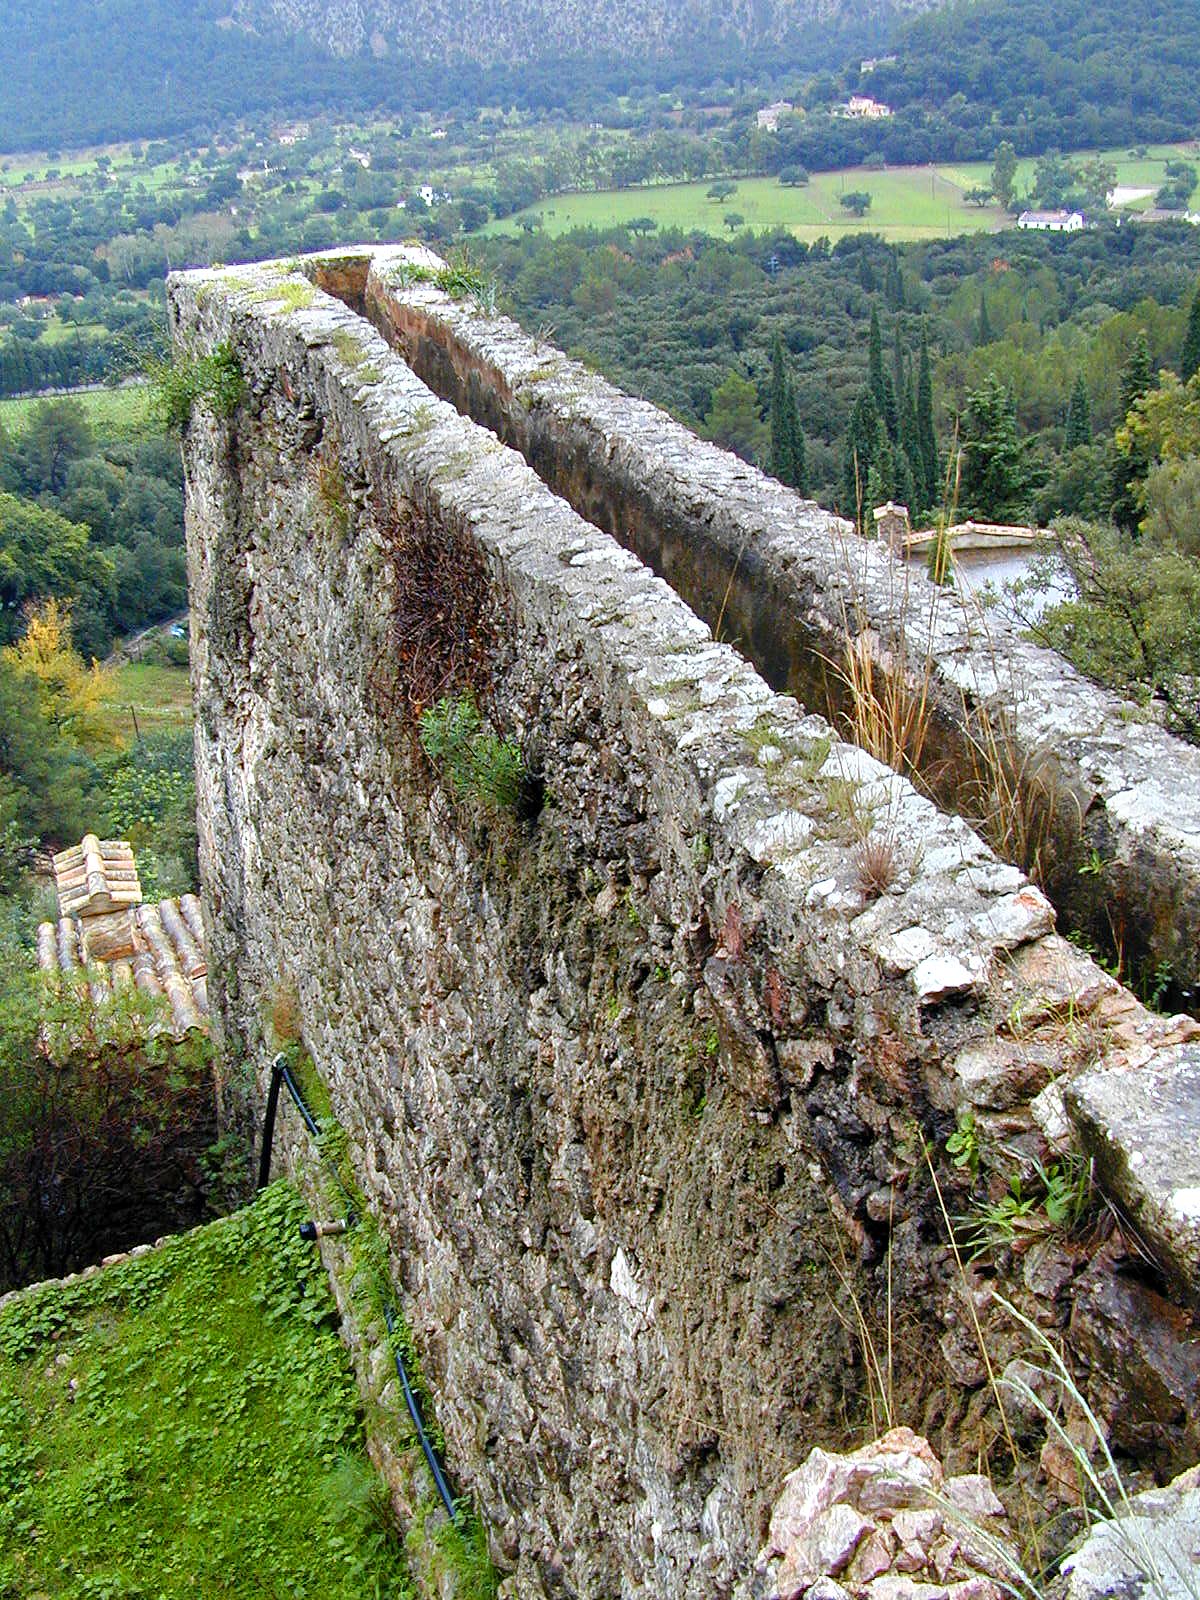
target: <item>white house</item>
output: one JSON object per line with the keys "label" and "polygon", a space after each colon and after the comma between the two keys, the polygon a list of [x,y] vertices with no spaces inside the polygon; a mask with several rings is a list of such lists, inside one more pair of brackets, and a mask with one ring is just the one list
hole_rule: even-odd
{"label": "white house", "polygon": [[770,104],[760,109],[757,113],[757,127],[761,130],[773,132],[777,130],[780,119],[785,115],[793,113],[794,107],[793,103],[781,100]]}
{"label": "white house", "polygon": [[1062,209],[1057,210],[1037,211],[1029,210],[1022,212],[1018,218],[1017,225],[1020,229],[1049,231],[1072,232],[1081,231],[1087,225],[1081,212]]}
{"label": "white house", "polygon": [[835,114],[846,118],[875,120],[892,117],[893,113],[891,108],[885,104],[865,95],[852,95],[847,102],[835,108]]}

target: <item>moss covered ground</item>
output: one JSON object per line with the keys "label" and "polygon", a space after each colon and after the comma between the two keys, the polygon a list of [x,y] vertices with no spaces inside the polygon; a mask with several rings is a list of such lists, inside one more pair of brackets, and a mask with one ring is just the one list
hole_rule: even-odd
{"label": "moss covered ground", "polygon": [[293,1188],[278,1182],[243,1211],[184,1236],[139,1259],[67,1285],[29,1292],[0,1312],[0,1597],[4,1600],[233,1600],[378,1600],[410,1594],[402,1548],[387,1522],[383,1487],[366,1458],[353,1378],[337,1334],[335,1309],[318,1257],[296,1232],[306,1211]]}

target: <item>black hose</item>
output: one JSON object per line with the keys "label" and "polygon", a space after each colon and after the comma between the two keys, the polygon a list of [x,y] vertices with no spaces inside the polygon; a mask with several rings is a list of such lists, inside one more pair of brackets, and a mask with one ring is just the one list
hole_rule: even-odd
{"label": "black hose", "polygon": [[[292,1074],[285,1056],[281,1053],[274,1058],[264,1118],[258,1186],[260,1190],[269,1183],[270,1169],[280,1085],[285,1085],[311,1136],[318,1139],[320,1131]],[[401,1351],[396,1342],[396,1319],[392,1306],[385,1302],[384,1315],[407,1408],[440,1498],[452,1522],[458,1522],[454,1500],[424,1425],[419,1406],[406,1371]],[[345,1187],[336,1171],[334,1176],[345,1193]]]}
{"label": "black hose", "polygon": [[397,1372],[401,1382],[406,1404],[425,1458],[430,1470],[440,1497],[452,1522],[457,1522],[455,1503],[424,1426],[417,1400],[408,1378],[401,1352],[396,1343],[395,1332],[396,1327],[394,1313],[390,1304],[385,1304],[384,1315],[389,1334],[393,1341],[393,1352]]}

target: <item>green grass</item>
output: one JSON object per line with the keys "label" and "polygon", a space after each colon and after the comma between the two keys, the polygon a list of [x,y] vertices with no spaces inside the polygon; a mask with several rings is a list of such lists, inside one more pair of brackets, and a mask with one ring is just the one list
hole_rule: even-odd
{"label": "green grass", "polygon": [[183,731],[191,728],[193,719],[189,674],[186,668],[132,661],[112,670],[112,690],[108,697],[108,717],[117,736],[125,742],[135,738],[134,714],[142,735]]}
{"label": "green grass", "polygon": [[[903,168],[886,171],[855,169],[814,175],[808,185],[790,188],[769,177],[743,178],[734,194],[720,203],[707,198],[708,181],[549,197],[522,214],[541,217],[545,231],[556,235],[581,226],[608,227],[643,216],[654,218],[660,228],[682,228],[727,237],[724,216],[737,212],[751,229],[785,228],[806,242],[824,235],[832,240],[850,232],[876,232],[895,239],[912,239],[996,228],[1003,220],[996,208],[965,207],[960,187],[926,168]],[[860,222],[852,218],[840,204],[840,194],[857,189],[872,193],[872,208]],[[517,218],[489,224],[488,232],[514,232],[520,226]]]}
{"label": "green grass", "polygon": [[[124,387],[77,391],[71,395],[83,405],[94,430],[110,434],[145,433],[149,427],[149,387],[140,384]],[[33,408],[44,400],[58,398],[48,394],[25,398],[0,400],[0,428],[9,433],[20,431],[24,427]]]}
{"label": "green grass", "polygon": [[295,1191],[281,1182],[245,1210],[179,1239],[148,1256],[86,1280],[29,1294],[0,1313],[0,1596],[59,1600],[396,1600],[411,1594],[401,1547],[382,1514],[384,1491],[365,1457],[354,1383],[336,1331],[336,1310],[315,1251],[297,1237],[305,1210]]}
{"label": "green grass", "polygon": [[[813,175],[808,185],[790,188],[769,177],[742,178],[735,193],[721,203],[706,198],[712,180],[546,197],[516,216],[490,223],[481,231],[489,234],[518,232],[521,217],[541,218],[544,231],[556,236],[576,227],[607,227],[651,216],[661,228],[682,228],[727,237],[724,216],[739,213],[753,230],[785,228],[807,243],[823,235],[833,240],[849,233],[875,232],[896,241],[996,230],[1012,223],[998,207],[967,205],[963,198],[966,190],[989,183],[990,163],[888,168],[853,168]],[[1099,152],[1117,166],[1117,183],[1158,187],[1164,180],[1164,160],[1179,157],[1197,159],[1188,146],[1157,146],[1143,159],[1132,159],[1127,151]],[[860,222],[849,216],[840,204],[840,195],[853,190],[871,193],[872,207]],[[1028,160],[1018,166],[1018,191],[1032,182],[1034,163]]]}

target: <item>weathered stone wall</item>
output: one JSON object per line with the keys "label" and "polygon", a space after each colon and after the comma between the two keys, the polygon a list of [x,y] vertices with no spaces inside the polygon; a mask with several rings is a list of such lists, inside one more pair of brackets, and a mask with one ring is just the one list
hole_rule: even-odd
{"label": "weathered stone wall", "polygon": [[[1181,1082],[1192,1023],[1152,1017],[1053,931],[1050,905],[967,828],[768,685],[657,577],[553,495],[521,459],[437,398],[357,315],[283,267],[175,276],[168,291],[177,340],[192,350],[228,341],[247,379],[247,397],[228,421],[199,405],[185,434],[198,792],[215,1028],[266,1085],[273,1005],[294,994],[305,1042],[348,1135],[358,1180],[388,1229],[397,1285],[438,1404],[453,1476],[476,1496],[517,1596],[722,1595],[751,1560],[783,1473],[812,1446],[854,1428],[862,1400],[861,1336],[900,1306],[906,1334],[894,1351],[897,1397],[927,1428],[973,1460],[987,1394],[968,1330],[989,1292],[950,1261],[927,1159],[969,1109],[996,1179],[1071,1137],[1060,1089],[1146,1068]],[[1196,1447],[1190,1312],[1200,1236],[1178,1200],[1187,1161],[1154,1196],[1134,1177],[1129,1205],[1146,1204],[1155,1271],[1136,1268],[1125,1291],[1156,1336],[1147,1399],[1111,1363],[1100,1316],[1079,1319],[1084,1376],[1145,1461],[1177,1468]],[[451,694],[470,685],[497,731],[518,741],[531,772],[519,817],[458,798],[417,745],[415,715],[439,683]],[[1130,1252],[1045,1237],[1039,1273],[993,1269],[1028,1311],[1058,1328],[1075,1318],[1082,1284],[1109,1291]]]}
{"label": "weathered stone wall", "polygon": [[[771,684],[815,710],[846,710],[845,637],[856,635],[881,681],[895,674],[928,704],[929,728],[916,762],[939,803],[978,819],[1003,857],[1032,867],[1060,911],[1103,950],[1121,953],[1130,973],[1169,972],[1176,1002],[1194,1005],[1200,990],[1200,753],[1159,730],[1134,708],[1088,683],[1055,654],[1032,645],[1001,619],[897,566],[885,549],[854,537],[851,525],[694,436],[655,407],[623,393],[515,325],[414,276],[412,264],[380,251],[357,288],[356,301],[431,388],[521,452],[552,489],[641,557],[754,663]],[[992,799],[996,752],[1005,755],[1000,804]],[[1103,872],[1079,870],[1099,859]]]}

